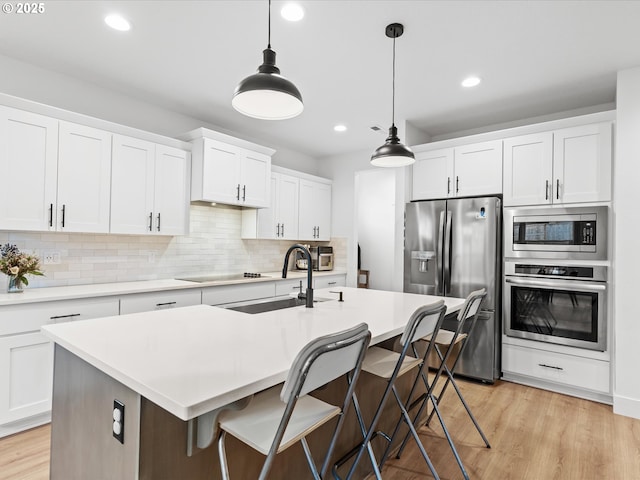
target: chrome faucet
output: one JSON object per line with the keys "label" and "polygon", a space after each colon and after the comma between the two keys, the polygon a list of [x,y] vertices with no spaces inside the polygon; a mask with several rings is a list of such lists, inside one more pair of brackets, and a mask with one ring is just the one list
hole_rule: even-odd
{"label": "chrome faucet", "polygon": [[[306,298],[306,308],[313,308],[313,298],[312,275],[312,259],[309,250],[300,244],[295,244],[290,247],[285,255],[282,278],[287,278],[288,265],[290,253],[295,250],[300,250],[305,256],[307,260],[307,286],[304,298]],[[301,293],[298,298],[302,298]]]}

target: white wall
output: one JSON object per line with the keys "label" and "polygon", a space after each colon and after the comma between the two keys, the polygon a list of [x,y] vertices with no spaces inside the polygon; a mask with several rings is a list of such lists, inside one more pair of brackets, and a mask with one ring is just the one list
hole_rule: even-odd
{"label": "white wall", "polygon": [[119,93],[114,90],[108,90],[93,84],[75,79],[69,76],[41,68],[4,56],[0,55],[0,92],[44,104],[106,120],[174,138],[188,131],[201,127],[205,127],[275,149],[273,164],[317,175],[317,160],[307,155],[277,145],[267,139],[252,137],[246,132],[236,132],[228,130],[223,126],[211,124]]}
{"label": "white wall", "polygon": [[640,269],[640,251],[638,247],[640,228],[638,209],[640,202],[640,191],[638,184],[640,177],[640,67],[619,72],[617,82],[617,112],[614,178],[614,234],[615,238],[614,251],[614,314],[615,322],[614,357],[614,413],[640,418],[640,350],[637,345],[640,338],[640,318],[638,301],[638,273]]}
{"label": "white wall", "polygon": [[[347,286],[357,286],[357,238],[356,211],[356,173],[371,170],[370,159],[373,150],[367,150],[323,158],[318,161],[318,174],[333,179],[332,194],[332,237],[346,238],[347,246]],[[393,252],[387,252],[387,257],[393,256],[394,262],[392,289],[398,291],[402,291],[402,272],[404,203],[407,197],[406,187],[408,175],[407,167],[395,169],[395,219],[388,219],[383,227],[394,231],[395,245]]]}

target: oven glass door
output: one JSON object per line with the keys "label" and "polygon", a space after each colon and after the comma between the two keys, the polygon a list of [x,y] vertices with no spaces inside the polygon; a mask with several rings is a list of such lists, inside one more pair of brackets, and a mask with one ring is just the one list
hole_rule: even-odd
{"label": "oven glass door", "polygon": [[590,282],[576,282],[554,281],[540,281],[515,278],[507,278],[507,294],[506,331],[507,335],[602,351],[606,349],[606,331],[604,327],[605,295],[605,284],[594,284]]}

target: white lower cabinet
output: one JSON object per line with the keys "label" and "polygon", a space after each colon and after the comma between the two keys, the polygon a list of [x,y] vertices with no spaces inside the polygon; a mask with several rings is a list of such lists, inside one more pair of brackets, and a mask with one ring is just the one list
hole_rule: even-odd
{"label": "white lower cabinet", "polygon": [[190,289],[188,290],[176,290],[148,293],[132,294],[120,298],[120,315],[183,307],[197,305],[201,304],[201,289]]}
{"label": "white lower cabinet", "polygon": [[[502,357],[502,369],[504,374],[512,374],[525,376],[534,380],[538,379],[547,382],[551,382],[563,386],[567,386],[606,394],[610,394],[610,363],[606,361],[544,350],[516,345],[503,344]],[[535,381],[531,384],[535,386]]]}
{"label": "white lower cabinet", "polygon": [[346,285],[346,274],[341,274],[339,275],[335,275],[319,276],[314,279],[314,288],[319,289],[337,287]]}
{"label": "white lower cabinet", "polygon": [[[100,299],[60,301],[8,306],[0,308],[0,437],[37,425],[48,419],[42,418],[50,411],[51,403],[53,368],[53,349],[52,342],[39,332],[40,327],[47,324],[117,315],[119,311],[119,300],[111,298]],[[39,418],[30,423],[30,419],[35,417]]]}

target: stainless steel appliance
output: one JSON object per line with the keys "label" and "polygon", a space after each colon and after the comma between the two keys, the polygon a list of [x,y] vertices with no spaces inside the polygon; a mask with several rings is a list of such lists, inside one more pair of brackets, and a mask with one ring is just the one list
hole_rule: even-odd
{"label": "stainless steel appliance", "polygon": [[564,265],[516,261],[506,261],[505,266],[505,335],[601,351],[607,350],[606,312],[607,308],[607,266],[573,265]]}
{"label": "stainless steel appliance", "polygon": [[458,364],[457,373],[492,383],[500,375],[501,303],[502,232],[501,227],[502,211],[500,198],[494,197],[411,202],[405,206],[404,292],[449,296],[464,298],[472,291],[486,287],[488,294],[482,305],[475,330]]}
{"label": "stainless steel appliance", "polygon": [[324,271],[333,270],[334,259],[333,248],[332,246],[311,246],[310,251],[313,265],[313,270],[320,271]]}
{"label": "stainless steel appliance", "polygon": [[607,234],[608,206],[598,207],[532,208],[505,208],[504,212],[506,237],[505,250],[505,258],[553,258],[567,260],[605,260],[607,256]]}

